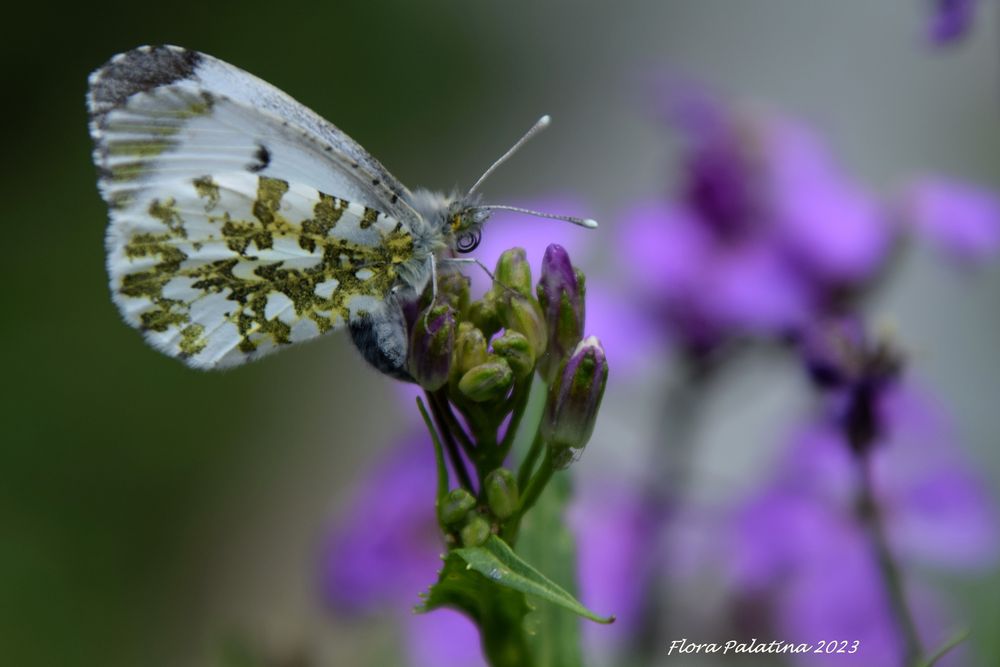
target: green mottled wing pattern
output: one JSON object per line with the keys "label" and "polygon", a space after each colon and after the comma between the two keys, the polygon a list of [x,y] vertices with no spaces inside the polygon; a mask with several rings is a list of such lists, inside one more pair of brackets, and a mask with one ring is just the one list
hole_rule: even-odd
{"label": "green mottled wing pattern", "polygon": [[108,238],[108,266],[114,298],[128,323],[143,331],[151,345],[198,368],[222,368],[239,364],[289,344],[307,340],[378,310],[413,257],[413,238],[404,224],[371,208],[342,200],[307,186],[239,171],[161,183],[140,208],[113,209]]}

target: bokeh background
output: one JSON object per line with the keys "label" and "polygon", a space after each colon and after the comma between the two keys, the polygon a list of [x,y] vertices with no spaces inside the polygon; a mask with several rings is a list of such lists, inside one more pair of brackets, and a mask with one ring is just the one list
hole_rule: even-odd
{"label": "bokeh background", "polygon": [[[630,202],[663,191],[676,164],[675,147],[646,109],[649,75],[673,71],[706,82],[724,95],[793,114],[821,132],[845,166],[877,191],[890,191],[905,177],[929,171],[1000,186],[1000,44],[996,3],[983,1],[972,33],[958,45],[936,50],[925,39],[930,3],[914,0],[698,2],[312,3],[105,3],[78,14],[42,8],[26,23],[8,23],[3,49],[4,262],[2,435],[0,439],[0,663],[25,667],[211,665],[228,646],[248,643],[283,656],[318,655],[328,664],[378,664],[395,631],[391,625],[335,618],[326,612],[316,584],[319,547],[333,518],[361,482],[358,472],[411,425],[387,381],[365,367],[344,336],[336,335],[228,373],[200,374],[152,351],[120,319],[108,296],[102,247],[107,212],[97,194],[83,101],[87,74],[113,54],[143,43],[174,43],[213,54],[279,86],[347,131],[409,186],[465,187],[541,113],[552,113],[555,125],[491,180],[486,190],[495,202],[525,201],[555,193],[577,198],[610,236]],[[907,254],[894,279],[867,309],[875,320],[889,323],[914,354],[914,371],[948,405],[968,454],[995,490],[1000,482],[1000,353],[1000,269],[990,264],[972,274],[950,270],[918,247]],[[709,404],[699,465],[750,485],[763,474],[803,390],[793,369],[761,361]],[[647,377],[609,391],[607,413],[581,466],[602,462],[601,448],[624,458],[657,424],[643,417],[641,396],[670,365],[653,358]],[[973,640],[983,665],[1000,661],[1000,595],[996,575],[945,582],[947,594],[980,631]],[[593,255],[594,270],[613,273],[621,257]],[[542,221],[556,239],[579,231]],[[723,493],[706,482],[700,494]]]}

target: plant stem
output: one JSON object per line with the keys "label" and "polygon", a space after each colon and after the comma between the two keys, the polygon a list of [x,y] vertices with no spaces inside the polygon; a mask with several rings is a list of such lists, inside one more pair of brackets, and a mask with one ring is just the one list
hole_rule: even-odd
{"label": "plant stem", "polygon": [[962,629],[954,634],[929,657],[924,661],[920,663],[920,667],[932,667],[950,651],[969,637],[970,633],[969,629]]}
{"label": "plant stem", "polygon": [[530,397],[532,385],[532,379],[530,377],[525,380],[519,381],[515,386],[512,404],[512,415],[506,431],[499,447],[500,451],[498,454],[502,461],[508,454],[512,445],[524,414]]}
{"label": "plant stem", "polygon": [[870,458],[865,452],[857,457],[860,483],[858,506],[860,518],[867,531],[875,552],[876,559],[895,622],[902,635],[904,646],[904,667],[914,667],[920,666],[920,657],[923,652],[916,624],[908,604],[900,568],[891,551],[884,528],[883,518],[875,496]]}
{"label": "plant stem", "polygon": [[420,413],[431,436],[434,446],[437,474],[436,508],[448,492],[449,484],[447,469],[445,464],[442,445],[436,428],[428,412],[423,400],[418,395],[416,402]]}
{"label": "plant stem", "polygon": [[517,478],[518,488],[525,489],[533,471],[536,462],[543,449],[544,445],[540,432],[536,432],[534,439],[519,468]]}
{"label": "plant stem", "polygon": [[447,420],[442,413],[440,404],[435,394],[425,391],[437,427],[457,478],[460,484],[474,494],[475,490],[472,481],[453,435],[448,426]]}
{"label": "plant stem", "polygon": [[449,426],[450,431],[455,436],[465,452],[470,458],[475,458],[476,447],[475,445],[455,415],[448,400],[447,395],[443,393],[439,393],[439,406],[443,415]]}
{"label": "plant stem", "polygon": [[[539,469],[531,479],[523,493],[515,516],[519,522],[521,518],[535,503],[549,481],[555,471],[552,458],[551,449],[546,448],[544,457]],[[541,437],[536,437],[536,441],[540,441]]]}

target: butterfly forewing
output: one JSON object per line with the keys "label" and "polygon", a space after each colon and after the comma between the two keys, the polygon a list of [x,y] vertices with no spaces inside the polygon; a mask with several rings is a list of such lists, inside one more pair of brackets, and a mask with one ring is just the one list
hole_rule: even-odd
{"label": "butterfly forewing", "polygon": [[303,341],[351,322],[387,321],[400,273],[415,264],[412,229],[422,222],[411,206],[411,194],[370,155],[335,127],[269,84],[210,56],[173,47],[143,47],[115,57],[92,75],[88,100],[101,190],[112,212],[108,235],[108,266],[114,298],[128,322],[143,331],[154,346],[199,368],[219,368],[242,363],[286,344]]}
{"label": "butterfly forewing", "polygon": [[415,221],[409,192],[380,163],[343,132],[278,89],[244,71],[207,55],[169,46],[140,48],[117,56],[91,76],[88,100],[91,112],[91,132],[96,143],[95,160],[102,171],[102,188],[110,204],[119,204],[129,192],[145,187],[155,187],[159,176],[199,176],[210,171],[242,170],[307,185],[381,211],[411,225]]}

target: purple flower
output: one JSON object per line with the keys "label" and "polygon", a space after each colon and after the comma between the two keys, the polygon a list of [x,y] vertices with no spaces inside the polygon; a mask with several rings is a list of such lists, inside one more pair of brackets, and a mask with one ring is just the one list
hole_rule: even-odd
{"label": "purple flower", "polygon": [[960,263],[976,264],[995,256],[1000,248],[1000,198],[995,192],[980,187],[942,178],[925,178],[912,185],[906,193],[903,208],[904,220],[945,255]]}
{"label": "purple flower", "polygon": [[674,201],[657,200],[639,205],[626,215],[620,250],[635,289],[663,321],[669,334],[687,349],[704,350],[733,337],[782,335],[799,329],[816,314],[824,312],[838,295],[869,280],[883,263],[893,239],[887,216],[873,198],[839,168],[816,136],[798,124],[780,118],[752,116],[731,111],[709,97],[687,87],[668,97],[668,117],[681,135],[684,153],[680,189]]}
{"label": "purple flower", "polygon": [[411,609],[419,602],[418,595],[429,588],[441,566],[441,555],[444,550],[434,512],[436,472],[431,441],[425,433],[390,450],[362,482],[357,494],[339,525],[330,534],[324,551],[321,574],[324,598],[334,609],[343,613],[373,613],[390,611],[398,615],[405,628],[405,653],[411,667],[479,667],[483,665],[478,633],[474,625],[461,614],[448,610],[438,610],[428,614],[414,614]]}
{"label": "purple flower", "polygon": [[[734,522],[731,569],[735,588],[751,598],[769,600],[775,631],[788,640],[810,642],[837,637],[862,640],[862,650],[848,661],[851,665],[899,664],[902,646],[888,604],[871,545],[856,515],[856,460],[838,427],[826,419],[799,432],[770,485],[738,510]],[[892,550],[903,567],[910,601],[926,646],[943,642],[946,629],[934,596],[913,579],[911,565],[928,565],[952,571],[981,570],[995,563],[998,553],[997,517],[992,500],[964,461],[938,408],[927,398],[906,385],[890,388],[883,394],[880,414],[886,425],[885,436],[870,453],[876,493]],[[828,664],[838,656],[799,655],[799,664]]]}
{"label": "purple flower", "polygon": [[929,38],[934,44],[942,45],[957,42],[966,35],[972,26],[975,10],[976,0],[934,0],[934,9],[928,27]]}
{"label": "purple flower", "polygon": [[640,614],[650,568],[656,565],[647,561],[654,520],[634,487],[613,483],[606,479],[587,479],[585,484],[576,485],[577,492],[567,516],[567,520],[577,539],[578,576],[581,601],[590,608],[612,610],[617,620],[612,626],[599,626],[588,623],[583,624],[584,642],[593,664],[611,664],[614,655],[624,648],[641,623]]}
{"label": "purple flower", "polygon": [[440,555],[444,550],[433,511],[436,477],[432,445],[426,433],[404,441],[401,446],[391,449],[363,481],[338,527],[333,530],[325,551],[323,577],[324,598],[337,609],[348,611],[369,611],[388,602],[409,599],[411,608],[417,601],[417,595],[428,587],[440,565]]}

